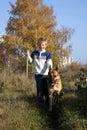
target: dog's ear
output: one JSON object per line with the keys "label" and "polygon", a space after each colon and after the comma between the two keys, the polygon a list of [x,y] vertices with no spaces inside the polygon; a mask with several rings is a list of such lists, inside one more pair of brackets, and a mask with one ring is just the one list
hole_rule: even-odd
{"label": "dog's ear", "polygon": [[52,66],[50,66],[49,69],[49,71],[52,71]]}

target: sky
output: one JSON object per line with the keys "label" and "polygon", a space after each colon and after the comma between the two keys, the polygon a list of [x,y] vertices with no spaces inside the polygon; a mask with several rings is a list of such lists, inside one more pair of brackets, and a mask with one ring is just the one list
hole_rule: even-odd
{"label": "sky", "polygon": [[[54,11],[54,15],[56,16],[57,26],[57,27],[59,30],[62,26],[67,27],[68,27],[75,30],[74,33],[71,38],[69,42],[72,43],[73,50],[71,54],[71,57],[73,57],[73,60],[79,62],[83,64],[87,63],[87,0],[43,0],[44,4],[46,4],[48,6],[52,6]],[[9,2],[15,3],[16,0],[3,0],[1,1],[0,2],[0,6],[1,4],[0,9],[0,35],[4,35],[5,33],[5,28],[8,20],[10,16],[8,12],[11,8],[10,7]]]}

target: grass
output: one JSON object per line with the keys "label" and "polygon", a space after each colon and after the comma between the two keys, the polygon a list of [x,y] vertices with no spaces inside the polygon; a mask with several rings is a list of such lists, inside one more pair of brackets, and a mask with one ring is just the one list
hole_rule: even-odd
{"label": "grass", "polygon": [[[20,76],[20,75],[13,74],[10,76],[5,75],[1,74],[0,77],[0,82],[3,82],[4,84],[2,88],[2,90],[0,94],[0,129],[3,130],[87,130],[87,117],[85,116],[86,112],[86,111],[83,110],[87,108],[87,106],[86,104],[84,108],[84,104],[80,101],[79,100],[75,93],[75,87],[74,89],[71,85],[70,87],[69,81],[67,84],[67,82],[63,83],[64,87],[64,94],[60,100],[58,105],[53,106],[53,112],[48,112],[48,110],[45,104],[39,105],[36,98],[36,90],[35,86],[34,77],[27,79],[24,74]],[[84,111],[84,115],[83,113]]]}

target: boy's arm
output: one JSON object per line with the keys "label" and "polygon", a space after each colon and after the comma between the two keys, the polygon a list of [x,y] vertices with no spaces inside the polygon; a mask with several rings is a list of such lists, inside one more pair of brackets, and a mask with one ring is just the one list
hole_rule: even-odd
{"label": "boy's arm", "polygon": [[29,62],[32,63],[33,60],[31,56],[30,57],[30,53],[28,49],[26,54]]}
{"label": "boy's arm", "polygon": [[48,68],[53,67],[52,59],[48,59],[47,62],[47,66]]}
{"label": "boy's arm", "polygon": [[47,58],[47,67],[50,68],[48,67],[53,67],[52,57],[50,53],[49,54]]}

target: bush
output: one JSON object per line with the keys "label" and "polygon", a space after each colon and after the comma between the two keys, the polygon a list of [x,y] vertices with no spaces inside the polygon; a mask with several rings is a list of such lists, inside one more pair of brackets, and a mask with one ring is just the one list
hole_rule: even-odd
{"label": "bush", "polygon": [[81,68],[79,74],[78,72],[77,78],[75,84],[77,86],[77,90],[76,93],[78,96],[80,98],[84,100],[84,99],[87,100],[87,70],[85,68]]}

